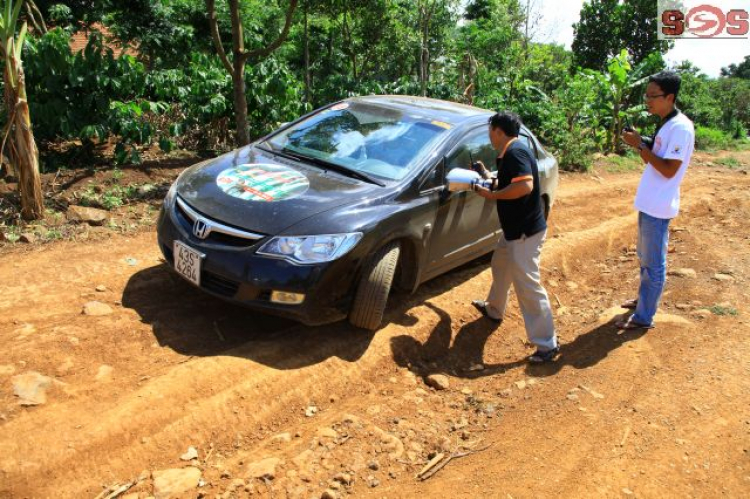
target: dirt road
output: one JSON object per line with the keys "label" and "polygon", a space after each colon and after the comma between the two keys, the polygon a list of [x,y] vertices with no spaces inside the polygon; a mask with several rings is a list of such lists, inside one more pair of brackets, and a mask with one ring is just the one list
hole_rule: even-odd
{"label": "dirt road", "polygon": [[[63,242],[0,255],[0,497],[93,497],[120,488],[121,497],[302,497],[750,497],[750,294],[750,177],[742,172],[696,166],[689,173],[683,189],[683,214],[671,226],[670,270],[687,269],[682,276],[670,276],[656,330],[619,333],[611,324],[619,302],[634,295],[639,277],[634,251],[636,217],[631,206],[639,175],[564,176],[543,256],[543,276],[555,309],[564,355],[554,366],[528,367],[522,359],[531,352],[516,304],[497,331],[468,305],[471,299],[485,296],[491,277],[486,261],[477,262],[423,285],[415,295],[392,298],[385,326],[373,335],[342,323],[313,329],[229,306],[194,289],[172,274],[160,259],[153,231],[131,236],[114,235],[104,242]],[[437,453],[452,459],[432,477],[422,482],[414,477]],[[425,385],[426,376],[444,374],[450,386],[441,391]],[[84,313],[84,305],[94,300],[107,306]],[[14,394],[20,384],[31,392],[26,400]]]}

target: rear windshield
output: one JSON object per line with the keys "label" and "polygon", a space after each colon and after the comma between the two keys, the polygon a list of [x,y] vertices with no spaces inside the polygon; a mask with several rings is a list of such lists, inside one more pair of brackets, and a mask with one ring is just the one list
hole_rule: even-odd
{"label": "rear windshield", "polygon": [[400,110],[364,103],[349,103],[345,102],[333,106],[318,113],[267,140],[276,150],[283,150],[304,156],[310,156],[388,180],[400,180],[427,154],[431,152],[439,139],[452,125],[418,116],[406,114]]}

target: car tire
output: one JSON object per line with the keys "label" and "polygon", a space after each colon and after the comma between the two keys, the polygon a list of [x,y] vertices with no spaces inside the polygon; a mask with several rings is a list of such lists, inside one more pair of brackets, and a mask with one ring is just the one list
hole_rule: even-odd
{"label": "car tire", "polygon": [[381,324],[400,254],[400,245],[395,241],[383,247],[370,257],[364,265],[363,271],[356,292],[349,318],[349,322],[354,326],[370,330],[376,330]]}

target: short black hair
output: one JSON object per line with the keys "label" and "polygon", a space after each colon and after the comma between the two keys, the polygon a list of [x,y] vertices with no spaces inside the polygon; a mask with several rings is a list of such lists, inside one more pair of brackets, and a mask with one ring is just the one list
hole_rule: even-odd
{"label": "short black hair", "polygon": [[490,117],[488,122],[491,128],[500,128],[504,133],[510,137],[518,137],[522,124],[521,118],[517,114],[507,111],[499,112]]}
{"label": "short black hair", "polygon": [[681,78],[679,74],[673,71],[662,71],[649,77],[649,83],[654,83],[658,85],[665,95],[673,94],[676,101],[680,88],[681,82]]}

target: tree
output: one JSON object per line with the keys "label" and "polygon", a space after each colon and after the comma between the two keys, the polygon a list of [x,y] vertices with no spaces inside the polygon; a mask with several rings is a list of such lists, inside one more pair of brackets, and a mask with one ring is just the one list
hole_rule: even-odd
{"label": "tree", "polygon": [[298,0],[290,0],[286,13],[285,21],[282,31],[275,40],[263,47],[251,50],[245,49],[245,36],[239,0],[229,0],[229,13],[231,21],[232,41],[232,60],[230,60],[224,48],[219,29],[215,0],[206,0],[206,6],[208,11],[210,28],[215,47],[224,66],[231,76],[233,83],[233,96],[236,121],[236,142],[238,146],[244,146],[250,142],[248,123],[248,109],[246,96],[245,75],[245,68],[248,61],[257,62],[266,58],[283,44],[288,35]]}
{"label": "tree", "polygon": [[463,16],[465,20],[472,21],[482,19],[488,19],[491,17],[492,5],[492,0],[473,0],[467,5]]}
{"label": "tree", "polygon": [[90,25],[101,20],[106,11],[109,6],[109,0],[66,0],[64,3],[59,0],[36,0],[39,10],[45,18],[54,21],[62,21],[61,17],[65,17],[65,20],[73,27],[78,28]]}
{"label": "tree", "polygon": [[574,66],[601,71],[606,70],[609,59],[617,56],[623,47],[631,54],[633,63],[638,64],[653,52],[666,53],[670,46],[670,42],[657,40],[657,4],[651,0],[631,0],[622,3],[618,0],[591,0],[582,6],[579,22],[574,24],[574,40],[572,46],[574,54]]}
{"label": "tree", "polygon": [[572,49],[574,53],[574,65],[587,69],[592,69],[600,71],[605,67],[607,62],[620,47],[620,38],[618,18],[619,9],[618,0],[592,0],[582,6],[579,22],[574,24],[574,40],[572,44]]}
{"label": "tree", "polygon": [[39,167],[38,151],[32,130],[23,69],[21,58],[21,54],[28,25],[24,22],[18,34],[15,33],[20,11],[24,3],[24,0],[6,0],[4,8],[0,9],[0,56],[4,63],[4,100],[8,116],[8,121],[3,131],[2,154],[7,150],[9,162],[18,173],[22,207],[21,214],[25,219],[36,219],[43,215],[43,201]]}
{"label": "tree", "polygon": [[750,80],[750,55],[745,56],[744,60],[738,64],[731,64],[727,67],[721,68],[721,77],[732,77]]}
{"label": "tree", "polygon": [[[511,105],[519,82],[523,77],[521,66],[524,60],[522,27],[524,22],[524,16],[518,0],[477,0],[468,6],[464,16],[467,22],[458,29],[455,43],[460,59],[475,58],[477,67],[475,83],[470,90],[476,94],[478,104],[493,107],[500,105],[506,106]],[[465,87],[460,92],[465,93]]]}
{"label": "tree", "polygon": [[639,64],[654,52],[665,53],[671,48],[673,42],[658,40],[658,3],[652,0],[628,0],[620,5],[620,47],[626,48],[631,55],[634,64]]}
{"label": "tree", "polygon": [[674,68],[680,74],[682,79],[677,104],[680,109],[695,122],[703,126],[715,128],[719,126],[722,114],[722,105],[717,99],[711,87],[711,80],[689,61],[684,61]]}

